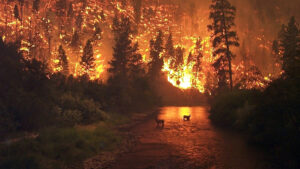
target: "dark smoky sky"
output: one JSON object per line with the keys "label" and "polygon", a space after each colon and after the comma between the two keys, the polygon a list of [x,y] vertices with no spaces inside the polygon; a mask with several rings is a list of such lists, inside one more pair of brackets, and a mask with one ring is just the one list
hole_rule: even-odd
{"label": "dark smoky sky", "polygon": [[[272,41],[277,38],[277,36],[282,24],[286,24],[291,16],[295,16],[299,24],[300,22],[300,0],[228,0],[237,8],[236,23],[236,27],[240,40],[241,47],[235,52],[238,60],[241,56],[246,51],[250,57],[260,68],[262,72],[267,73],[273,64],[272,60],[271,49]],[[192,16],[196,20],[205,20],[198,26],[200,32],[207,31],[207,25],[210,21],[207,19],[209,14],[209,7],[212,1],[210,0],[160,0],[160,3],[169,3],[178,4],[184,12]]]}

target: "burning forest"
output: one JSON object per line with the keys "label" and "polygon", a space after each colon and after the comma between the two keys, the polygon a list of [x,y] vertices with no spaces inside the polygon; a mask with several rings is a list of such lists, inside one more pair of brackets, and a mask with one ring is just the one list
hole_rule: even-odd
{"label": "burning forest", "polygon": [[[217,58],[213,56],[214,48],[212,45],[212,33],[205,28],[210,22],[208,17],[210,9],[196,8],[194,2],[190,2],[176,1],[172,2],[164,1],[143,1],[139,0],[131,1],[95,1],[91,0],[85,1],[75,0],[45,1],[41,0],[27,1],[4,1],[1,5],[1,13],[0,28],[2,39],[6,42],[12,42],[16,41],[20,42],[20,50],[25,57],[30,60],[34,58],[47,64],[52,73],[64,71],[64,74],[76,77],[84,74],[88,74],[91,80],[100,79],[106,81],[108,74],[109,62],[112,58],[112,47],[114,44],[112,29],[114,17],[122,15],[128,17],[130,20],[133,31],[130,36],[133,42],[139,43],[139,48],[138,52],[142,55],[144,64],[147,65],[150,61],[150,41],[155,38],[160,30],[162,33],[162,43],[163,49],[159,54],[163,62],[162,70],[171,84],[182,89],[188,89],[193,88],[197,89],[202,93],[211,90],[216,84],[218,80],[214,78],[216,73],[212,65]],[[235,84],[240,83],[241,74],[244,78],[253,78],[251,73],[243,73],[247,70],[253,70],[251,67],[262,73],[257,73],[255,78],[257,82],[253,83],[246,82],[240,86],[247,88],[264,88],[271,79],[279,75],[279,66],[275,67],[273,72],[269,69],[261,71],[260,64],[255,63],[255,58],[250,57],[252,54],[246,46],[247,42],[242,39],[241,50],[235,49],[237,52],[240,51],[238,62],[233,63],[232,68]],[[263,35],[257,34],[253,43],[264,50],[266,57],[272,53],[272,41]],[[93,66],[88,68],[83,65],[82,58],[88,39],[92,47],[93,59]],[[67,64],[67,70],[63,70],[63,64]],[[242,37],[247,36],[241,33]]]}
{"label": "burning forest", "polygon": [[[300,168],[300,118],[299,109],[300,31],[299,0],[207,0],[0,0],[0,169],[33,169],[82,168],[86,169],[99,168],[125,169],[158,168],[210,168],[275,169],[280,168],[293,169]],[[230,129],[225,132],[216,128]],[[239,136],[239,131],[248,137]],[[233,135],[230,130],[237,131]]]}

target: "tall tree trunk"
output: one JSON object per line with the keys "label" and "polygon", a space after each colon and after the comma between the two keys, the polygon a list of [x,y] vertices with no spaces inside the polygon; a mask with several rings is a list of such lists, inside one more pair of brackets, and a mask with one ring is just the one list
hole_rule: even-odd
{"label": "tall tree trunk", "polygon": [[232,73],[232,69],[231,60],[230,51],[228,37],[228,30],[226,29],[226,25],[225,14],[223,6],[224,6],[223,1],[224,0],[220,1],[222,2],[222,13],[223,25],[225,34],[225,38],[226,48],[227,48],[226,53],[228,61],[229,70],[230,82],[230,88],[232,92],[233,86]]}
{"label": "tall tree trunk", "polygon": [[[7,14],[8,16],[7,12],[5,14],[5,34],[3,35],[6,35],[8,27],[8,18]],[[4,11],[9,11],[7,9],[7,3],[9,2],[2,2],[5,3],[4,10]]]}
{"label": "tall tree trunk", "polygon": [[18,25],[17,27],[18,23],[18,19],[16,19],[15,33],[16,37],[16,43],[18,39]]}
{"label": "tall tree trunk", "polygon": [[[49,60],[51,57],[51,38],[49,34],[48,41],[48,48]],[[46,61],[46,58],[45,59]]]}

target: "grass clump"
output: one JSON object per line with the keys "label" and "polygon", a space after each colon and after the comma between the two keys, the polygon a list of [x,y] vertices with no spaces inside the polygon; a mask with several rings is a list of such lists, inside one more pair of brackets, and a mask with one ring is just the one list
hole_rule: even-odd
{"label": "grass clump", "polygon": [[79,128],[48,129],[44,131],[35,139],[26,140],[7,146],[1,146],[1,160],[0,168],[4,169],[57,169],[75,165],[82,165],[83,160],[98,154],[104,151],[111,151],[120,143],[121,139],[113,130],[104,126],[100,126],[95,129],[90,130]]}

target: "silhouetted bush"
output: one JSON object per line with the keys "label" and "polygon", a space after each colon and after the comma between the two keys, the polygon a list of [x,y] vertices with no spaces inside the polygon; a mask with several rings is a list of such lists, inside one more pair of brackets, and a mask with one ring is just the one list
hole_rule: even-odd
{"label": "silhouetted bush", "polygon": [[250,118],[251,114],[253,113],[256,102],[255,101],[258,96],[259,98],[259,92],[255,90],[234,90],[234,91],[222,93],[216,96],[212,99],[211,104],[210,117],[215,124],[225,126],[237,128],[242,129],[242,130],[247,128],[248,118]]}
{"label": "silhouetted bush", "polygon": [[212,99],[211,106],[210,117],[214,124],[245,131],[249,136],[249,142],[258,145],[275,155],[274,157],[277,164],[282,168],[290,168],[294,169],[299,168],[300,154],[300,101],[300,80],[296,78],[294,79],[278,79],[271,83],[263,92],[244,90],[235,90],[231,92],[221,93],[216,96]]}
{"label": "silhouetted bush", "polygon": [[262,94],[262,98],[258,98],[257,107],[249,128],[251,142],[261,145],[270,149],[273,153],[277,154],[277,157],[281,159],[280,165],[284,168],[299,168],[300,154],[300,107],[299,103],[300,99],[300,81],[296,79],[278,79],[271,84]]}

